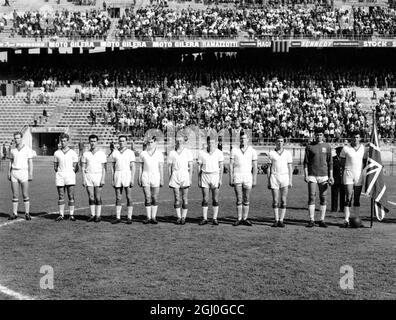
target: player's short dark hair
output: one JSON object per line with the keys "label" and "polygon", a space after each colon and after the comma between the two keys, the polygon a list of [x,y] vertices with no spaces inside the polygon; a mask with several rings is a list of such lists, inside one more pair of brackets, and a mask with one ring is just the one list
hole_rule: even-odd
{"label": "player's short dark hair", "polygon": [[359,130],[354,130],[356,131],[351,132],[351,137],[358,135],[361,136],[361,134]]}
{"label": "player's short dark hair", "polygon": [[64,133],[61,133],[59,139],[60,140],[64,139],[65,138],[66,138],[68,142],[70,138],[68,134]]}
{"label": "player's short dark hair", "polygon": [[88,140],[95,139],[98,141],[99,139],[97,135],[93,134],[91,134],[88,138]]}
{"label": "player's short dark hair", "polygon": [[125,140],[127,140],[127,136],[125,135],[120,135],[118,138],[118,139],[125,138]]}
{"label": "player's short dark hair", "polygon": [[247,132],[246,132],[242,130],[240,132],[240,137],[245,136],[245,135],[248,136]]}
{"label": "player's short dark hair", "polygon": [[277,135],[276,138],[276,140],[283,139],[284,141],[285,138],[281,135]]}
{"label": "player's short dark hair", "polygon": [[14,135],[14,139],[18,134],[22,139],[23,135],[22,132],[18,131],[16,131],[15,133],[14,131],[13,137]]}
{"label": "player's short dark hair", "polygon": [[211,140],[215,141],[216,140],[215,137],[216,136],[210,135],[207,136],[207,140],[208,144]]}

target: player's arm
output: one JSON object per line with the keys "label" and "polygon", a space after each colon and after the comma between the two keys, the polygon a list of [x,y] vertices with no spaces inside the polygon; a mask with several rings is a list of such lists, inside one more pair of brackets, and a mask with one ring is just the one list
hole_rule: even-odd
{"label": "player's arm", "polygon": [[308,145],[305,150],[304,163],[303,161],[304,171],[304,181],[308,183],[308,171],[309,155],[309,150]]}
{"label": "player's arm", "polygon": [[[56,160],[54,163],[54,171],[57,172],[58,170],[58,163]],[[74,163],[73,164],[74,166]]]}
{"label": "player's arm", "polygon": [[340,174],[342,178],[344,174],[346,160],[346,156],[344,150],[343,148],[340,154]]}
{"label": "player's arm", "polygon": [[171,162],[169,163],[168,164],[168,172],[169,180],[171,178],[173,170],[173,166]]}
{"label": "player's arm", "polygon": [[292,163],[288,163],[288,167],[289,179],[289,188],[293,187],[292,186],[292,174],[293,170],[292,167]]}
{"label": "player's arm", "polygon": [[78,160],[77,162],[73,162],[73,169],[75,173],[77,173],[79,169],[78,166]]}
{"label": "player's arm", "polygon": [[230,158],[229,175],[229,184],[232,188],[234,185],[234,158],[232,157]]}
{"label": "player's arm", "polygon": [[8,167],[8,180],[11,181],[11,176],[12,166],[13,158],[11,153],[10,158],[10,159]]}
{"label": "player's arm", "polygon": [[130,187],[133,187],[134,185],[135,172],[136,170],[135,161],[131,161],[130,163],[131,177]]}
{"label": "player's arm", "polygon": [[189,173],[190,185],[192,182],[193,166],[193,161],[189,161],[188,163]]}
{"label": "player's arm", "polygon": [[164,164],[163,162],[159,162],[160,179],[160,186],[161,188],[164,184]]}
{"label": "player's arm", "polygon": [[271,189],[270,180],[270,179],[272,172],[272,163],[270,162],[268,163],[267,176],[267,180],[268,186],[267,184],[268,189]]}
{"label": "player's arm", "polygon": [[368,148],[365,147],[365,150],[363,158],[363,166],[362,168],[364,169],[366,167],[368,159]]}
{"label": "player's arm", "polygon": [[100,184],[100,186],[104,186],[105,182],[106,168],[106,163],[102,163],[102,176]]}
{"label": "player's arm", "polygon": [[33,177],[33,162],[32,158],[29,158],[28,161],[28,180],[31,181],[32,181]]}
{"label": "player's arm", "polygon": [[333,161],[332,157],[331,148],[329,148],[327,155],[328,172],[329,180],[329,184],[332,185],[334,184],[333,169]]}
{"label": "player's arm", "polygon": [[222,184],[222,180],[224,171],[224,161],[219,161],[219,168],[220,172],[219,177],[219,188]]}
{"label": "player's arm", "polygon": [[202,170],[203,166],[202,162],[199,162],[198,160],[198,171],[197,169],[198,173],[197,171],[198,179],[198,186],[201,187],[202,185],[201,181],[202,175]]}
{"label": "player's arm", "polygon": [[253,160],[252,163],[252,170],[253,176],[252,187],[255,187],[257,183],[258,164],[258,161],[257,160]]}
{"label": "player's arm", "polygon": [[83,183],[83,187],[87,186],[86,185],[86,171],[87,165],[84,159],[83,158],[82,167]]}

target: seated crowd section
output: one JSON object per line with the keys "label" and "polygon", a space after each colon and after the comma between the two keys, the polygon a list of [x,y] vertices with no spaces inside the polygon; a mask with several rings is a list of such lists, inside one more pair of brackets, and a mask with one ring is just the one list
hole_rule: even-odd
{"label": "seated crowd section", "polygon": [[[371,110],[364,109],[356,94],[356,87],[388,89],[396,87],[395,73],[391,70],[352,68],[348,70],[342,67],[329,69],[306,65],[296,66],[292,69],[291,65],[259,67],[207,68],[200,66],[158,68],[154,67],[115,68],[109,69],[76,67],[76,69],[62,69],[24,68],[25,75],[42,87],[42,79],[49,79],[58,86],[68,86],[76,81],[85,85],[76,94],[76,101],[91,101],[93,95],[101,95],[104,89],[115,90],[111,98],[107,98],[107,104],[90,112],[92,125],[98,123],[114,127],[115,132],[122,132],[140,138],[147,129],[157,128],[165,132],[172,124],[178,129],[193,125],[206,130],[223,130],[247,128],[252,130],[257,141],[264,142],[280,134],[292,141],[303,142],[311,138],[316,127],[323,127],[329,141],[337,142],[358,130],[364,139],[369,137],[371,122]],[[376,110],[379,132],[382,138],[394,139],[396,119],[395,111],[396,93],[389,89],[384,97],[379,97]]]}
{"label": "seated crowd section", "polygon": [[204,8],[200,7],[184,6],[180,8],[171,7],[162,3],[128,8],[117,18],[111,19],[107,6],[84,11],[72,11],[64,9],[48,12],[31,11],[21,12],[14,11],[13,14],[0,16],[0,33],[7,24],[13,25],[11,35],[36,38],[51,37],[78,37],[83,39],[99,37],[104,38],[108,37],[111,25],[115,24],[113,36],[119,39],[126,39],[131,38],[149,40],[157,37],[176,38],[190,37],[203,38],[249,38],[262,39],[299,37],[314,38],[342,37],[349,38],[378,36],[391,37],[395,36],[396,21],[396,10],[389,7],[360,7],[338,8],[323,4],[319,2],[313,5],[303,5],[298,1],[290,2],[270,2],[264,6],[257,7],[245,5],[211,6]]}

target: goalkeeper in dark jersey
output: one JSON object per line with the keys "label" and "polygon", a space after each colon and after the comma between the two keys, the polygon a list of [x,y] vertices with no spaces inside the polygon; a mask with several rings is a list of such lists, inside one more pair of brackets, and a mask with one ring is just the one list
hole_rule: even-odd
{"label": "goalkeeper in dark jersey", "polygon": [[316,190],[317,184],[319,188],[320,208],[320,214],[321,216],[318,225],[325,228],[328,227],[324,221],[326,213],[326,206],[328,186],[334,184],[333,173],[331,146],[324,141],[323,128],[318,128],[315,132],[315,141],[307,146],[305,151],[304,166],[304,179],[308,184],[308,193],[309,197],[308,204],[308,208],[310,220],[307,227],[314,227],[315,225],[314,221]]}

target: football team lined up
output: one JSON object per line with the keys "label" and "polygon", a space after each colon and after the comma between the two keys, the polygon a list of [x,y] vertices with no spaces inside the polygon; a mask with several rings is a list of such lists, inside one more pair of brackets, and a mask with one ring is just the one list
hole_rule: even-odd
{"label": "football team lined up", "polygon": [[[55,152],[54,157],[55,180],[58,192],[59,215],[55,221],[65,220],[65,195],[67,191],[69,210],[69,220],[75,221],[74,189],[80,160],[82,165],[83,185],[88,193],[90,212],[89,222],[101,222],[102,200],[101,196],[106,174],[106,163],[110,163],[112,182],[115,192],[116,219],[111,222],[115,224],[121,223],[122,193],[125,192],[127,201],[127,224],[131,224],[133,212],[132,191],[135,179],[136,163],[135,153],[127,147],[127,138],[124,134],[118,137],[119,147],[114,149],[109,157],[97,147],[98,139],[96,135],[89,136],[89,149],[83,153],[80,159],[75,151],[69,147],[69,135],[60,134],[60,149]],[[316,189],[319,188],[320,212],[319,227],[327,228],[325,221],[328,186],[334,184],[331,146],[324,141],[323,130],[317,129],[315,136],[315,141],[306,147],[304,162],[304,179],[308,186],[308,202],[309,222],[307,227],[315,227],[315,207]],[[252,226],[252,222],[248,220],[251,189],[257,185],[257,152],[248,142],[248,134],[240,132],[240,145],[231,149],[229,172],[229,185],[234,188],[236,197],[237,219],[232,225],[236,226],[243,225]],[[198,225],[208,224],[208,212],[210,193],[212,197],[213,216],[212,225],[218,225],[219,195],[222,184],[224,168],[224,154],[218,149],[214,136],[207,136],[207,148],[198,152],[198,185],[202,191],[202,219]],[[140,162],[137,180],[138,185],[144,192],[146,217],[143,224],[157,224],[158,198],[160,188],[164,186],[164,155],[157,147],[156,136],[151,136],[148,141],[146,149],[140,153]],[[185,225],[188,212],[188,192],[191,185],[194,164],[193,153],[185,145],[187,140],[187,136],[177,136],[175,149],[170,152],[167,160],[169,179],[169,186],[174,191],[174,206],[177,218],[176,224]],[[272,227],[285,227],[284,220],[286,213],[288,192],[292,185],[292,154],[284,148],[284,138],[278,135],[274,151],[269,152],[268,188],[272,191],[274,220]],[[367,149],[360,141],[360,134],[356,133],[352,135],[350,144],[343,147],[341,154],[341,163],[345,193],[345,220],[342,226],[348,228],[353,198],[354,215],[358,217],[360,213],[360,196],[362,189],[363,171],[367,157]],[[8,178],[11,182],[13,211],[8,220],[17,219],[19,192],[21,186],[25,208],[25,220],[31,220],[28,183],[33,180],[33,151],[22,143],[22,133],[14,133],[16,148],[11,150]]]}

